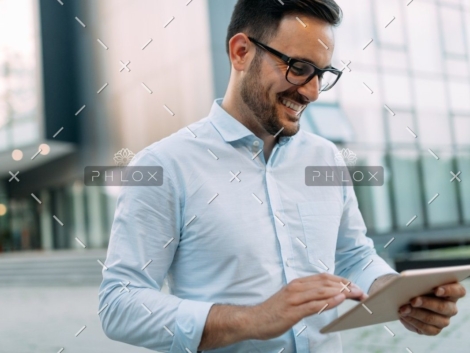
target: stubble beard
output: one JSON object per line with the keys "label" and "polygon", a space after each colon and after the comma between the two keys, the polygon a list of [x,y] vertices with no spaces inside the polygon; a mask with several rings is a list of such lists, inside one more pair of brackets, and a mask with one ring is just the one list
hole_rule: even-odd
{"label": "stubble beard", "polygon": [[[300,130],[300,123],[292,127],[283,126],[280,121],[277,103],[280,101],[272,102],[269,96],[269,90],[262,86],[261,81],[261,68],[262,55],[257,53],[251,64],[246,76],[241,83],[241,96],[242,100],[252,113],[263,128],[271,135],[284,136],[293,136]],[[288,120],[289,118],[288,114],[283,112]]]}

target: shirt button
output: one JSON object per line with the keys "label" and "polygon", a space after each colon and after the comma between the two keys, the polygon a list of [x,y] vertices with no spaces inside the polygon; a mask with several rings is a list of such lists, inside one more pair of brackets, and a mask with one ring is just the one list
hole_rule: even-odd
{"label": "shirt button", "polygon": [[259,142],[260,141],[256,140],[253,142],[253,146],[259,146]]}
{"label": "shirt button", "polygon": [[288,266],[288,267],[292,266],[292,260],[288,260],[290,259],[286,260],[286,266]]}

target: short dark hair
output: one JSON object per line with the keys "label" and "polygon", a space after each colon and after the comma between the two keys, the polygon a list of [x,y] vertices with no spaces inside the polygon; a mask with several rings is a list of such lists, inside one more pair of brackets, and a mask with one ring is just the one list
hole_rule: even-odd
{"label": "short dark hair", "polygon": [[340,25],[342,17],[342,10],[334,0],[239,0],[235,6],[227,32],[226,45],[226,51],[229,55],[229,41],[237,33],[244,32],[260,41],[267,41],[273,37],[276,33],[283,17],[289,14],[302,14],[311,16],[322,20],[334,26]]}

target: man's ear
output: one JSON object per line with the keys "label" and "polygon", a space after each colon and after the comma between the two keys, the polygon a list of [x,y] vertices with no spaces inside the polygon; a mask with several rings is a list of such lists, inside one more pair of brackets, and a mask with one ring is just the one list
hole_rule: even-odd
{"label": "man's ear", "polygon": [[256,50],[246,35],[242,33],[238,33],[231,38],[229,42],[229,58],[234,69],[238,71],[244,71],[248,68]]}

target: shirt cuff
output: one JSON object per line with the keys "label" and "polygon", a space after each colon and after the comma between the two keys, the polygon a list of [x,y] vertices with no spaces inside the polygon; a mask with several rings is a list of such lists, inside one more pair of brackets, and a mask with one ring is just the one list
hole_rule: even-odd
{"label": "shirt cuff", "polygon": [[361,263],[361,267],[358,274],[353,282],[362,289],[364,293],[368,293],[370,288],[372,284],[377,278],[387,274],[400,274],[391,267],[380,257],[377,255],[372,257],[373,262],[363,270],[362,269],[370,260],[372,258],[365,259],[364,264]]}
{"label": "shirt cuff", "polygon": [[214,303],[189,300],[184,298],[179,305],[177,310],[174,337],[173,343],[171,347],[170,353],[196,353],[201,340],[207,317],[211,307]]}

